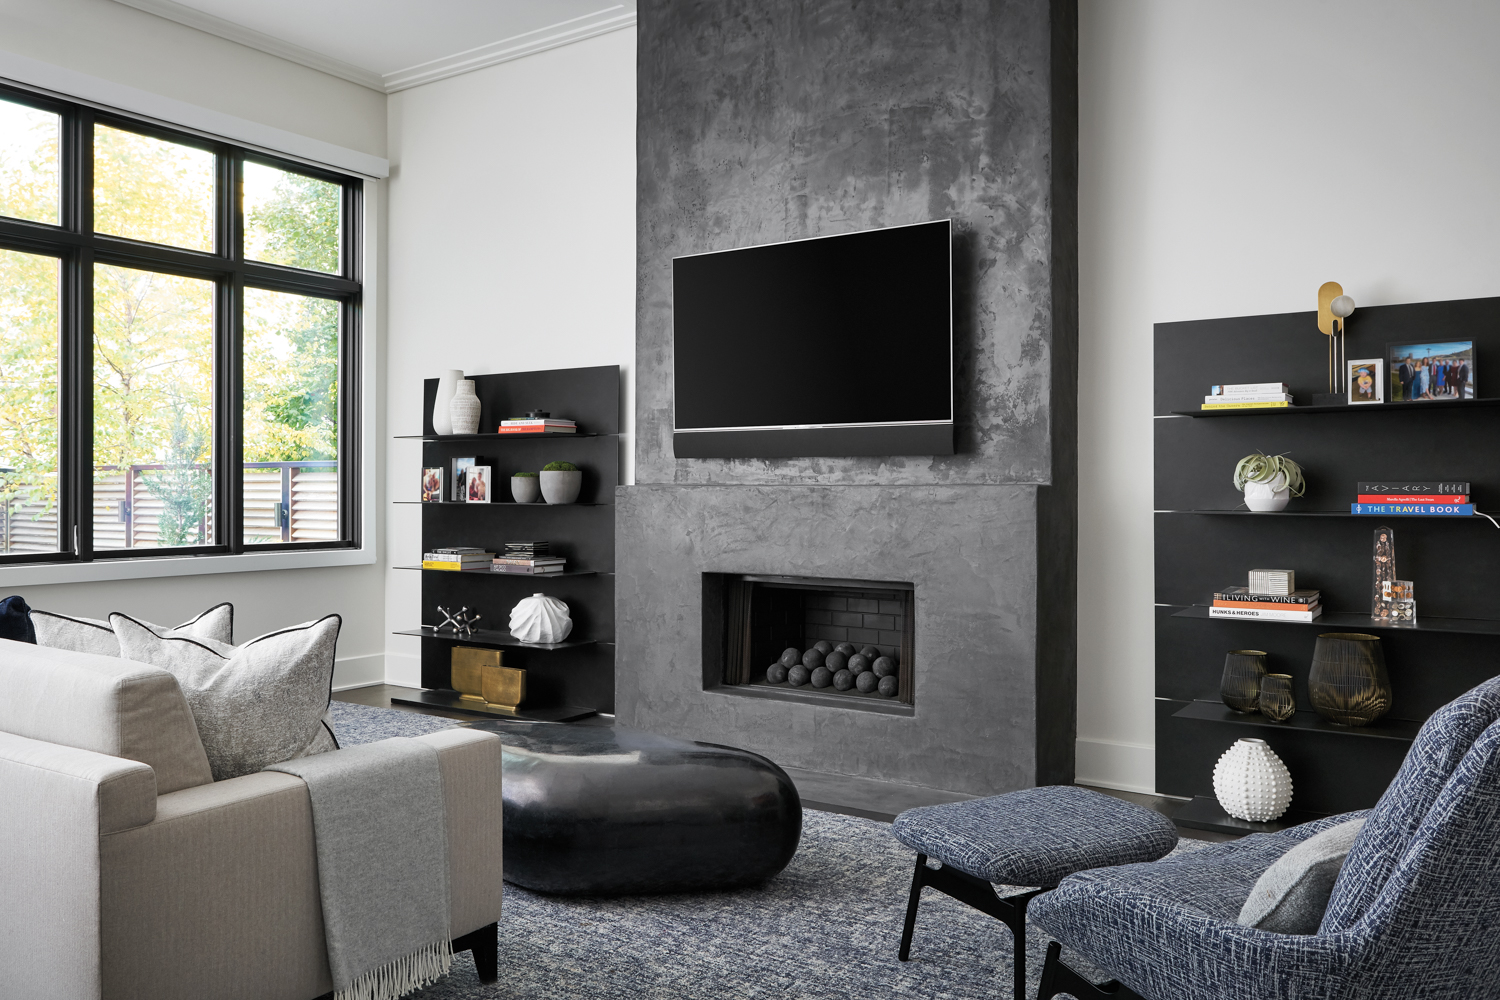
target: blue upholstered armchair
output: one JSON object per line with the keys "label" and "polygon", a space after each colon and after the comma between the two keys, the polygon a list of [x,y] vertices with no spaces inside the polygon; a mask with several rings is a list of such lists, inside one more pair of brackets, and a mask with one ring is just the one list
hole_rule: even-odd
{"label": "blue upholstered armchair", "polygon": [[1424,725],[1395,780],[1372,810],[1340,872],[1319,931],[1311,935],[1277,934],[1239,925],[1235,918],[1259,875],[1293,845],[1356,814],[1333,817],[1273,834],[1256,835],[1155,862],[1086,871],[1072,876],[1030,904],[1030,918],[1054,937],[1116,977],[1118,983],[1094,988],[1059,960],[1057,943],[1050,947],[1039,1000],[1064,992],[1081,998],[1138,996],[1159,1000],[1449,1000],[1500,994],[1500,680],[1496,677],[1440,709]]}

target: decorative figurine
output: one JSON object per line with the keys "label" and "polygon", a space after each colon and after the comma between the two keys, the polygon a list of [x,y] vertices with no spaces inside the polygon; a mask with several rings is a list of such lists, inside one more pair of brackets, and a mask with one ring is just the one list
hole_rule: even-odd
{"label": "decorative figurine", "polygon": [[1396,570],[1394,550],[1394,531],[1387,526],[1380,526],[1374,533],[1372,599],[1372,619],[1380,623],[1389,624],[1395,621],[1394,599],[1390,596],[1390,584],[1396,580]]}

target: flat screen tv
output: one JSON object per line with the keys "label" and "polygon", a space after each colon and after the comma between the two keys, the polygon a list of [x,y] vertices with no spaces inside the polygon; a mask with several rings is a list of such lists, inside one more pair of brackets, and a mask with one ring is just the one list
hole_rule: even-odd
{"label": "flat screen tv", "polygon": [[940,221],[680,257],[673,259],[674,451],[677,458],[835,456],[952,454],[954,409],[952,313],[951,222]]}

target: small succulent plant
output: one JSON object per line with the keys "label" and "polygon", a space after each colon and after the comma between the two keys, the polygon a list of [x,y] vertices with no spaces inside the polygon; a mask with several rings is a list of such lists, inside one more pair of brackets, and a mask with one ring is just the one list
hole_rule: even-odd
{"label": "small succulent plant", "polygon": [[1236,465],[1233,480],[1236,489],[1243,492],[1247,483],[1275,483],[1279,478],[1291,496],[1300,497],[1304,495],[1306,487],[1302,466],[1284,455],[1267,455],[1257,451],[1241,459]]}
{"label": "small succulent plant", "polygon": [[579,471],[576,466],[568,462],[552,462],[543,467],[543,471],[566,472]]}
{"label": "small succulent plant", "polygon": [[537,478],[539,474],[536,472],[518,472],[513,474],[513,478]]}

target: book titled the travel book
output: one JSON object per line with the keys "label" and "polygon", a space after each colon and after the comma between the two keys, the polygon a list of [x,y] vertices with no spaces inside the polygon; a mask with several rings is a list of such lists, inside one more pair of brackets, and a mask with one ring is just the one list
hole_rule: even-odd
{"label": "book titled the travel book", "polygon": [[1253,593],[1247,587],[1230,587],[1214,592],[1209,617],[1236,618],[1258,620],[1311,622],[1322,615],[1319,591],[1306,589],[1278,595]]}
{"label": "book titled the travel book", "polygon": [[1451,517],[1474,516],[1474,505],[1470,503],[1429,503],[1406,501],[1399,503],[1362,503],[1358,502],[1351,504],[1351,514],[1371,516],[1447,516]]}

